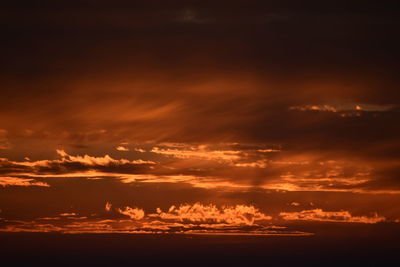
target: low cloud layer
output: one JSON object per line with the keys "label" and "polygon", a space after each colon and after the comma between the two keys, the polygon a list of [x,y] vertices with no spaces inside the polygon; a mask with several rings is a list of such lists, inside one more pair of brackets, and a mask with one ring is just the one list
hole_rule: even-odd
{"label": "low cloud layer", "polygon": [[[296,236],[311,235],[311,233],[287,229],[285,226],[276,226],[269,223],[272,217],[266,215],[253,206],[249,205],[242,205],[219,207],[215,205],[204,205],[200,203],[196,203],[192,205],[186,204],[177,206],[172,206],[165,212],[158,208],[155,213],[145,214],[144,209],[129,206],[122,208],[111,209],[112,204],[107,202],[105,208],[106,212],[101,219],[96,213],[86,217],[73,212],[59,214],[58,216],[39,218],[31,221],[11,220],[0,221],[3,225],[0,231],[11,232],[51,232],[74,233],[117,233],[180,234],[232,235],[269,235]],[[125,217],[117,219],[118,215]]]}
{"label": "low cloud layer", "polygon": [[212,204],[204,204],[200,203],[173,205],[165,211],[159,208],[154,212],[150,212],[138,207],[128,207],[113,208],[112,204],[107,202],[105,206],[105,212],[99,214],[95,213],[84,215],[74,212],[65,212],[52,217],[44,217],[31,220],[18,220],[0,219],[0,231],[7,232],[51,232],[74,233],[118,233],[169,234],[194,234],[217,235],[260,235],[297,236],[312,235],[313,233],[293,229],[297,224],[285,225],[278,225],[289,221],[351,223],[372,224],[388,222],[385,218],[376,214],[372,216],[353,216],[349,211],[325,211],[321,209],[305,210],[297,212],[281,212],[276,216],[267,215],[252,205],[219,206]]}

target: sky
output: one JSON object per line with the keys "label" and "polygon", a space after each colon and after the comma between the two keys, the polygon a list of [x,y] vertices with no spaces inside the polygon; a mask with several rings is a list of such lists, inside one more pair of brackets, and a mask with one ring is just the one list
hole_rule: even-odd
{"label": "sky", "polygon": [[120,1],[111,5],[109,1],[38,1],[34,3],[7,3],[0,11],[1,42],[0,83],[0,232],[114,233],[163,235],[168,234],[234,236],[289,236],[293,238],[318,235],[322,230],[333,233],[342,227],[359,225],[400,227],[400,117],[399,38],[397,33],[400,21],[398,12],[390,2],[340,1],[293,1]]}

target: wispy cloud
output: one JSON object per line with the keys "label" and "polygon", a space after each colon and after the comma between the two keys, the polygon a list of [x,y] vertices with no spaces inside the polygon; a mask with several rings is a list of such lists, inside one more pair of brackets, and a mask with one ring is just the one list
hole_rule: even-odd
{"label": "wispy cloud", "polygon": [[[397,171],[394,167],[398,163],[389,161],[381,162],[368,161],[352,158],[340,158],[316,153],[288,152],[280,146],[253,144],[229,143],[211,144],[169,143],[162,143],[157,146],[150,143],[147,148],[149,152],[145,154],[138,154],[134,152],[126,152],[134,159],[117,159],[108,155],[103,156],[81,155],[72,155],[60,149],[56,151],[60,159],[31,160],[21,161],[9,160],[5,158],[0,158],[1,173],[8,177],[35,179],[65,178],[102,179],[114,178],[126,184],[155,183],[185,184],[197,188],[209,189],[224,188],[241,191],[248,190],[255,188],[280,191],[323,192],[383,193],[399,194],[400,190],[391,185],[396,181],[386,180]],[[138,155],[145,156],[147,160],[137,159]]]}
{"label": "wispy cloud", "polygon": [[216,160],[231,161],[240,159],[240,151],[228,150],[213,150],[209,149],[206,145],[201,145],[197,146],[193,146],[185,147],[179,149],[173,148],[164,148],[154,147],[151,152],[170,156],[180,158],[196,158],[210,160]]}
{"label": "wispy cloud", "polygon": [[93,170],[109,171],[130,170],[130,171],[148,168],[156,163],[152,161],[147,161],[139,159],[135,160],[121,159],[115,159],[108,155],[101,157],[90,156],[86,154],[82,156],[78,155],[74,156],[67,153],[63,150],[56,150],[57,153],[62,159],[29,161],[12,161],[5,158],[0,158],[0,164],[3,168],[3,172],[11,173],[16,173],[47,174],[52,173],[56,174],[65,173],[73,173],[78,171]]}
{"label": "wispy cloud", "polygon": [[68,154],[63,150],[56,150],[58,155],[60,155],[62,158],[61,162],[72,163],[80,163],[84,165],[91,166],[97,166],[95,165],[103,166],[112,165],[112,164],[116,165],[133,164],[153,164],[155,163],[150,161],[136,160],[130,161],[126,159],[114,159],[108,155],[106,155],[103,157],[95,157],[87,155],[81,156],[73,156]]}
{"label": "wispy cloud", "polygon": [[351,223],[361,223],[372,224],[382,222],[386,220],[386,217],[379,216],[375,213],[373,217],[361,216],[354,216],[348,211],[324,211],[321,209],[313,209],[311,210],[305,210],[298,212],[281,212],[279,215],[285,220],[291,220],[314,221],[334,222]]}
{"label": "wispy cloud", "polygon": [[0,186],[6,187],[9,186],[22,186],[26,187],[30,186],[49,187],[50,187],[50,185],[46,183],[38,181],[36,181],[33,179],[27,179],[12,177],[0,177]]}

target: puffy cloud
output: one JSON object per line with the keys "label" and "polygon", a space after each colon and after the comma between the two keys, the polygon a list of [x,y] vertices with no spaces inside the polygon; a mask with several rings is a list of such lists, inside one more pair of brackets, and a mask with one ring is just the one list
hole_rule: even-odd
{"label": "puffy cloud", "polygon": [[117,211],[120,213],[129,217],[133,220],[139,220],[144,218],[145,214],[145,213],[143,209],[136,208],[132,208],[128,206],[123,209],[118,209]]}
{"label": "puffy cloud", "polygon": [[162,218],[163,219],[182,221],[187,221],[197,223],[201,222],[218,223],[224,223],[234,225],[253,225],[255,221],[266,220],[273,219],[269,216],[267,216],[253,206],[241,205],[223,207],[219,208],[214,205],[204,205],[200,203],[196,203],[192,205],[180,205],[179,207],[171,206],[167,212],[158,211],[158,213],[150,216]]}
{"label": "puffy cloud", "polygon": [[105,209],[104,207],[105,211],[110,212],[112,207],[112,204],[108,202],[105,204]]}
{"label": "puffy cloud", "polygon": [[121,151],[129,151],[129,148],[128,148],[124,146],[120,145],[121,146],[117,146],[116,149],[116,150]]}
{"label": "puffy cloud", "polygon": [[115,164],[113,165],[135,164],[153,164],[155,163],[150,161],[136,160],[130,161],[126,159],[121,159],[117,160],[112,158],[108,155],[106,155],[103,157],[95,157],[87,155],[81,156],[73,156],[68,154],[63,150],[56,150],[57,154],[59,154],[62,158],[61,162],[74,163],[80,163],[84,165],[91,166],[105,166]]}
{"label": "puffy cloud", "polygon": [[7,186],[35,186],[46,187],[50,187],[50,185],[46,183],[38,181],[36,181],[33,179],[26,179],[14,177],[0,177],[0,186],[6,187]]}
{"label": "puffy cloud", "polygon": [[374,217],[360,216],[352,216],[349,211],[324,211],[321,209],[313,209],[311,210],[305,210],[298,212],[281,212],[279,215],[285,220],[293,220],[316,221],[334,222],[355,223],[361,223],[372,224],[382,222],[386,220],[386,217],[379,216],[375,213]]}

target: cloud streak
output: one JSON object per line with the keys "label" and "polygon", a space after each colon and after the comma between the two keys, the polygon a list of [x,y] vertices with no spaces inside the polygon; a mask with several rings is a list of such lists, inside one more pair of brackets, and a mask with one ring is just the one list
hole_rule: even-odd
{"label": "cloud streak", "polygon": [[0,186],[6,187],[11,186],[19,186],[28,187],[32,186],[45,187],[50,187],[50,185],[44,182],[36,181],[33,179],[25,179],[13,177],[0,177]]}
{"label": "cloud streak", "polygon": [[298,212],[281,212],[279,215],[285,220],[316,221],[329,222],[352,223],[358,223],[373,224],[385,221],[385,217],[379,216],[375,212],[375,215],[371,217],[363,216],[353,216],[350,212],[346,211],[324,211],[321,209],[314,209],[312,210],[305,210]]}

